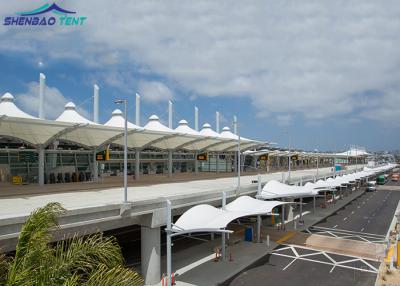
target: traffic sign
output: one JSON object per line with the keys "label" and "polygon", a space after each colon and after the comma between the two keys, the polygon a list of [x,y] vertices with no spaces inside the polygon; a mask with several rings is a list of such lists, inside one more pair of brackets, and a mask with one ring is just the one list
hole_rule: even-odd
{"label": "traffic sign", "polygon": [[109,148],[106,148],[106,149],[100,152],[96,153],[96,161],[106,161],[110,160],[110,152]]}
{"label": "traffic sign", "polygon": [[197,155],[197,160],[200,161],[207,161],[208,159],[208,153],[202,153]]}

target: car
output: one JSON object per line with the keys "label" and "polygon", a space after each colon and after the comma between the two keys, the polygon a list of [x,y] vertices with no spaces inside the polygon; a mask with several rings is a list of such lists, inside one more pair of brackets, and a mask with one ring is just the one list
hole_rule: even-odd
{"label": "car", "polygon": [[398,182],[400,179],[400,173],[393,173],[391,176],[391,181],[396,182]]}
{"label": "car", "polygon": [[366,191],[368,192],[372,192],[377,190],[376,185],[376,181],[369,181],[367,185],[367,187]]}

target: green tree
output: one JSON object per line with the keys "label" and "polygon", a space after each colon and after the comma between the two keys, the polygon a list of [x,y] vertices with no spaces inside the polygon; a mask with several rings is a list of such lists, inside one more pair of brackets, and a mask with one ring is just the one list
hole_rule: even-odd
{"label": "green tree", "polygon": [[10,258],[0,254],[0,285],[34,286],[61,285],[65,286],[80,285],[94,286],[101,285],[132,286],[143,285],[143,279],[134,271],[125,267],[121,250],[114,237],[104,237],[100,232],[86,237],[76,236],[70,239],[51,244],[52,236],[51,231],[59,227],[57,217],[65,211],[59,203],[50,203],[45,206],[34,211],[22,228],[16,248],[15,256]]}

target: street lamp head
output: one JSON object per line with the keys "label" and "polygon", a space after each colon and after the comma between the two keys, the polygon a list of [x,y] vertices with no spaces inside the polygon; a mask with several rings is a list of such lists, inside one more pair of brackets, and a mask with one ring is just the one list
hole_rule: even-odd
{"label": "street lamp head", "polygon": [[122,104],[126,101],[124,100],[118,99],[120,100],[115,100],[114,103],[117,104]]}

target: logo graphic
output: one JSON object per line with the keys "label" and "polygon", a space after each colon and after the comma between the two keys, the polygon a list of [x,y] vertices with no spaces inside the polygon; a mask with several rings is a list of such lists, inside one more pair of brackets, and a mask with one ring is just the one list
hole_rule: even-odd
{"label": "logo graphic", "polygon": [[[75,16],[76,12],[72,11],[62,8],[55,3],[51,4],[46,3],[46,4],[36,9],[24,12],[20,12],[16,13],[18,16],[5,17],[3,25],[10,26],[52,26],[56,25],[63,26],[80,26],[84,24],[87,18],[88,17],[82,16]],[[50,12],[56,15],[54,16],[47,16]]]}

